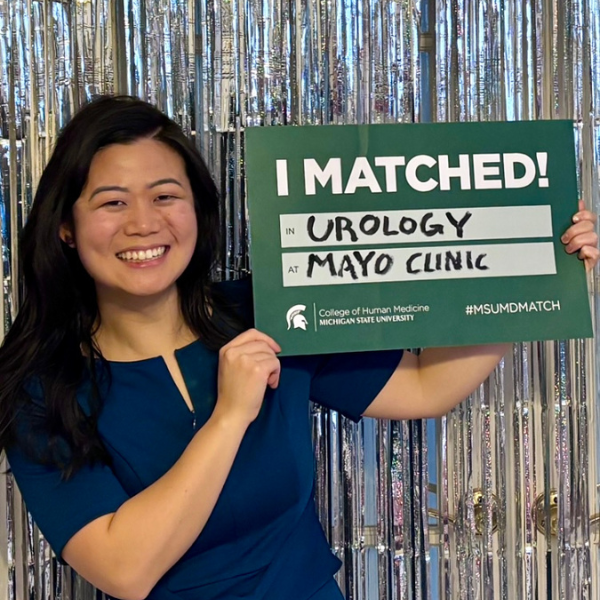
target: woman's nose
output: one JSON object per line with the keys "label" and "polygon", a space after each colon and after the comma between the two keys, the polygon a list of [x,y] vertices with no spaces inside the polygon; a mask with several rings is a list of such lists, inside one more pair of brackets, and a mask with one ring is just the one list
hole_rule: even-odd
{"label": "woman's nose", "polygon": [[155,206],[153,202],[141,201],[135,201],[131,203],[127,212],[127,220],[125,226],[125,233],[128,235],[148,235],[156,232],[160,229],[161,221],[160,211]]}

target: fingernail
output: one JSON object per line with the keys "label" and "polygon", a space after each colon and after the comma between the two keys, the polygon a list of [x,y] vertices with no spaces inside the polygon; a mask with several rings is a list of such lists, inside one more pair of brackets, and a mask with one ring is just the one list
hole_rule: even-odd
{"label": "fingernail", "polygon": [[572,222],[578,222],[580,219],[581,218],[577,216],[577,215],[575,215],[572,220],[574,221]]}
{"label": "fingernail", "polygon": [[567,243],[568,241],[568,237],[567,235],[563,235],[561,238],[561,240],[563,243]]}

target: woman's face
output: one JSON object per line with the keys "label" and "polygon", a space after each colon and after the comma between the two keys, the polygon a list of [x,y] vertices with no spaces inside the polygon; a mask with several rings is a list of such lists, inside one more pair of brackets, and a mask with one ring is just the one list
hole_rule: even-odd
{"label": "woman's face", "polygon": [[152,139],[143,139],[131,144],[109,146],[98,152],[92,161],[87,182],[72,210],[72,224],[63,224],[60,234],[63,241],[77,249],[82,264],[95,282],[99,301],[109,299],[116,302],[134,297],[146,297],[159,296],[175,290],[175,283],[187,266],[195,249],[198,231],[192,191],[183,159],[167,145]]}

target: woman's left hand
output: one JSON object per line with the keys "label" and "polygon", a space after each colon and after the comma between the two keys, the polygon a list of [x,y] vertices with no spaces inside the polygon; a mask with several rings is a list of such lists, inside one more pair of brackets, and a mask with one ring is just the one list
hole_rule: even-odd
{"label": "woman's left hand", "polygon": [[584,261],[586,270],[588,272],[594,268],[600,257],[600,251],[598,248],[598,236],[595,229],[597,218],[595,214],[585,208],[585,203],[581,199],[579,202],[579,211],[573,216],[572,220],[574,224],[568,228],[561,238],[561,240],[565,247],[565,251],[570,254],[577,253],[579,258]]}

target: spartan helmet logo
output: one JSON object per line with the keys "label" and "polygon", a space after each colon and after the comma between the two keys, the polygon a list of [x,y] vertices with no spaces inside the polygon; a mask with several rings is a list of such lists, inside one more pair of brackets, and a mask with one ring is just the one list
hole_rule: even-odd
{"label": "spartan helmet logo", "polygon": [[292,327],[296,329],[300,328],[306,331],[308,322],[304,315],[302,314],[306,309],[305,305],[298,304],[293,306],[288,310],[286,317],[289,331]]}

